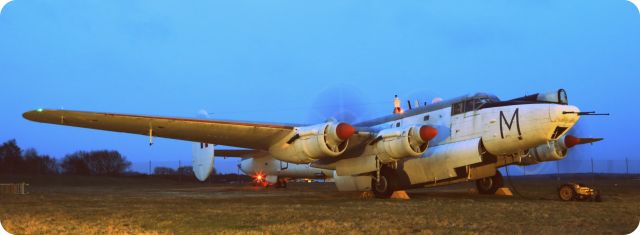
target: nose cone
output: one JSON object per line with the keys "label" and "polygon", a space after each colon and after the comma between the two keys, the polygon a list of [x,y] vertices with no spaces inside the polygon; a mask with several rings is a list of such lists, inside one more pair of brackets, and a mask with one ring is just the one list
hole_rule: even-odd
{"label": "nose cone", "polygon": [[420,135],[421,139],[425,142],[427,142],[431,140],[436,137],[438,133],[437,129],[434,128],[430,126],[425,126],[427,125],[420,127]]}
{"label": "nose cone", "polygon": [[551,122],[555,122],[561,124],[572,126],[579,120],[579,116],[577,113],[581,111],[578,107],[570,105],[550,105],[549,110],[549,115]]}
{"label": "nose cone", "polygon": [[355,134],[356,130],[354,127],[346,123],[341,123],[337,125],[336,130],[336,134],[339,139],[343,141],[346,140]]}
{"label": "nose cone", "polygon": [[549,126],[555,129],[551,137],[552,141],[553,140],[557,139],[566,133],[576,124],[580,117],[578,114],[580,111],[579,107],[568,105],[550,105],[549,111],[550,119]]}
{"label": "nose cone", "polygon": [[[504,108],[501,111],[504,115],[496,117],[496,121],[488,127],[488,131],[484,134],[482,138],[484,146],[490,153],[498,155],[503,154],[512,154],[522,150],[530,149],[560,138],[566,134],[576,123],[579,119],[577,112],[581,111],[576,106],[556,104],[531,104],[527,105],[519,105],[511,107],[511,110]],[[518,112],[514,112],[517,108]]]}

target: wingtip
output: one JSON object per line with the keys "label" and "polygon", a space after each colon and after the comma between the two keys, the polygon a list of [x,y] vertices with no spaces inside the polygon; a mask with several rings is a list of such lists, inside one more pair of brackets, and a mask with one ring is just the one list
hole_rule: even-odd
{"label": "wingtip", "polygon": [[30,111],[24,112],[22,115],[23,118],[28,120],[32,120],[31,118],[33,114],[36,111],[32,110]]}
{"label": "wingtip", "polygon": [[47,110],[40,108],[38,109],[36,109],[25,112],[22,114],[23,118],[24,118],[28,120],[32,120],[33,121],[36,114],[44,112]]}

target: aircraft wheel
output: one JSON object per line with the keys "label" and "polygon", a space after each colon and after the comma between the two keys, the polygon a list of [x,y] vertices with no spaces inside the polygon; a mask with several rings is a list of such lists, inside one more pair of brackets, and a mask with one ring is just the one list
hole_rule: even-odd
{"label": "aircraft wheel", "polygon": [[558,189],[559,197],[562,201],[570,201],[574,199],[575,197],[575,193],[573,187],[569,185],[563,185]]}
{"label": "aircraft wheel", "polygon": [[477,188],[479,193],[482,194],[495,194],[498,189],[504,186],[503,182],[503,178],[500,172],[496,170],[496,174],[494,176],[481,179],[477,180],[476,183]]}
{"label": "aircraft wheel", "polygon": [[602,199],[601,194],[599,190],[597,190],[595,195],[594,198],[595,202],[602,202]]}
{"label": "aircraft wheel", "polygon": [[395,177],[395,172],[391,169],[386,167],[381,170],[380,175],[380,180],[372,179],[372,190],[374,194],[377,198],[389,198],[397,188],[397,177]]}

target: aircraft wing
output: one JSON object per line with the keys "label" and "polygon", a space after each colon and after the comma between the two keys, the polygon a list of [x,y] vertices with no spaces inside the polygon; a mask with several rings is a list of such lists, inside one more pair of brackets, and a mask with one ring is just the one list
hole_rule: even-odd
{"label": "aircraft wing", "polygon": [[268,150],[270,146],[293,132],[295,125],[285,124],[274,124],[218,120],[178,118],[136,115],[90,112],[39,109],[24,113],[23,117],[31,121],[61,125],[135,134],[167,138],[197,142],[207,143],[261,150]]}

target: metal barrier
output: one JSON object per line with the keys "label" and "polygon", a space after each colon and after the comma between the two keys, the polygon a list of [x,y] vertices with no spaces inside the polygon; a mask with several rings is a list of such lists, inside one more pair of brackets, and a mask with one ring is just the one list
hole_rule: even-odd
{"label": "metal barrier", "polygon": [[27,194],[26,189],[27,185],[28,187],[30,185],[26,183],[10,183],[8,184],[0,184],[0,194]]}

